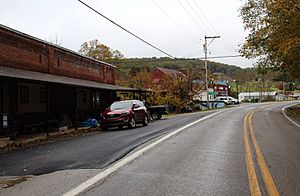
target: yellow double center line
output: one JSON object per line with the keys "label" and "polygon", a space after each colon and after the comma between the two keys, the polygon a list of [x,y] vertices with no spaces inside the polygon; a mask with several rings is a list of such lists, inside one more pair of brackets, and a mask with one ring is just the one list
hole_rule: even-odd
{"label": "yellow double center line", "polygon": [[247,124],[247,120],[249,126],[250,134],[253,144],[255,150],[256,158],[264,183],[267,189],[268,194],[272,196],[278,196],[280,195],[277,189],[273,179],[267,166],[262,153],[258,144],[255,136],[252,122],[252,118],[255,111],[250,111],[252,112],[248,112],[244,119],[244,133],[243,131],[244,139],[245,155],[247,170],[249,183],[251,194],[253,196],[259,196],[262,194],[261,193],[254,165],[250,146],[249,142]]}

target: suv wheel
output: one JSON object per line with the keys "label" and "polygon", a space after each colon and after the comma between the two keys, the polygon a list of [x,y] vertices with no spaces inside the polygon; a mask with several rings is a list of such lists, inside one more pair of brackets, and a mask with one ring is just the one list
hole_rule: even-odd
{"label": "suv wheel", "polygon": [[152,118],[153,120],[157,120],[161,119],[162,115],[161,113],[156,112],[152,114]]}
{"label": "suv wheel", "polygon": [[134,118],[131,118],[129,121],[129,127],[131,128],[135,128],[136,124],[136,122]]}

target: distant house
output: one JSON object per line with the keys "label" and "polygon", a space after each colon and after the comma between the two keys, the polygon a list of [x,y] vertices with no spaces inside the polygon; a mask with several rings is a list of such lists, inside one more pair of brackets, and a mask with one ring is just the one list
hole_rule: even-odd
{"label": "distant house", "polygon": [[[228,81],[210,81],[208,90],[209,94],[209,101],[213,101],[216,97],[221,96],[228,96],[230,93],[230,89],[228,85]],[[194,100],[202,101],[206,101],[207,99],[207,94],[204,80],[194,80],[193,83],[196,84],[202,84],[203,86],[203,90],[200,91],[199,94],[198,94],[194,96]]]}
{"label": "distant house", "polygon": [[[196,101],[207,101],[207,91],[205,90],[201,90],[198,94],[193,97],[193,100]],[[209,101],[213,101],[216,97],[214,93],[213,92],[213,88],[209,88],[208,90],[209,94],[208,97]]]}
{"label": "distant house", "polygon": [[228,85],[228,81],[216,81],[211,84],[214,89],[214,92],[216,92],[216,96],[228,96],[230,93],[230,89]]}
{"label": "distant house", "polygon": [[171,78],[176,79],[181,77],[185,77],[185,75],[181,72],[177,70],[164,68],[159,67],[155,67],[151,73],[151,78],[152,84],[159,85],[160,85],[167,79],[171,77]]}
{"label": "distant house", "polygon": [[241,101],[254,101],[263,100],[261,101],[268,100],[276,100],[276,98],[277,92],[273,91],[275,92],[240,92],[238,96],[240,102]]}

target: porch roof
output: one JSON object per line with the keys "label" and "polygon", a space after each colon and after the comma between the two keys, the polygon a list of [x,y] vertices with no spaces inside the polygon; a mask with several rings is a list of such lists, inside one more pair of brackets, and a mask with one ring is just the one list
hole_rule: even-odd
{"label": "porch roof", "polygon": [[25,70],[18,69],[7,67],[0,66],[0,76],[14,78],[26,79],[29,80],[46,82],[55,83],[74,86],[85,87],[101,89],[106,89],[118,91],[145,91],[145,90],[134,88],[124,87],[115,85],[107,84],[99,82],[80,79],[72,78],[61,76],[48,74],[44,73]]}

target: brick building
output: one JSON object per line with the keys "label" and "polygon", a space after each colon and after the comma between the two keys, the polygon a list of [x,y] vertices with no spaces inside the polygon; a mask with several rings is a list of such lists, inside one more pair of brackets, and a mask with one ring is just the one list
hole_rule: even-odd
{"label": "brick building", "polygon": [[228,81],[216,81],[209,85],[212,87],[213,87],[214,91],[215,93],[216,91],[216,96],[228,96],[230,93],[230,88],[228,84]]}
{"label": "brick building", "polygon": [[86,57],[67,49],[44,41],[14,30],[0,24],[0,112],[1,116],[0,127],[0,136],[7,136],[31,133],[39,131],[47,131],[63,126],[73,127],[77,128],[78,121],[87,117],[97,117],[101,111],[116,99],[116,91],[134,91],[134,89],[117,86],[115,84],[116,67],[107,63],[99,61]]}

